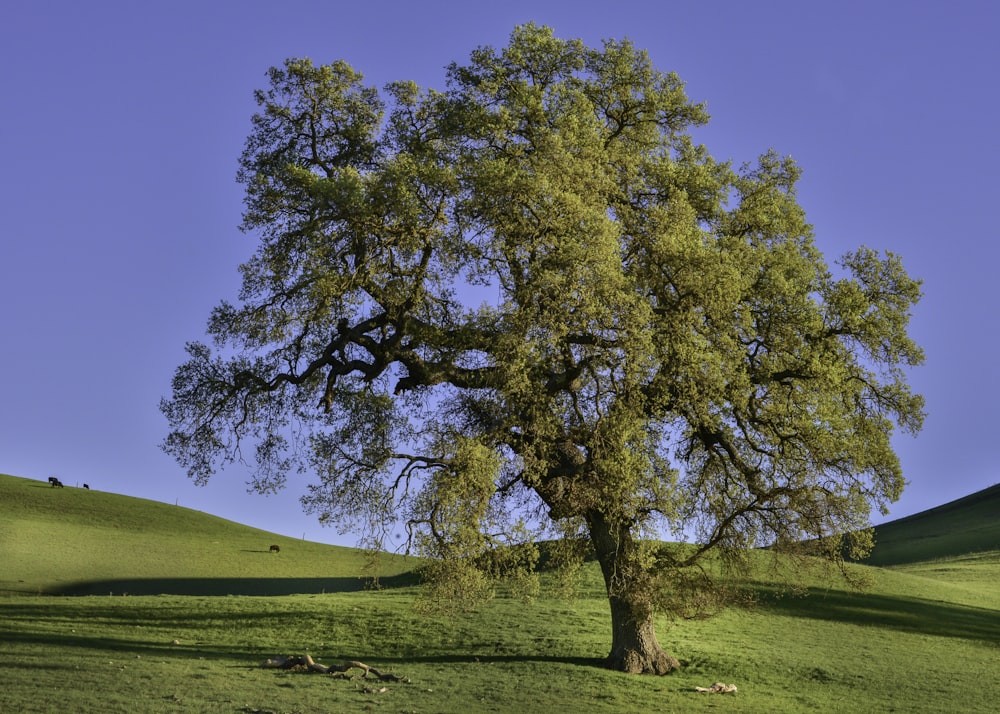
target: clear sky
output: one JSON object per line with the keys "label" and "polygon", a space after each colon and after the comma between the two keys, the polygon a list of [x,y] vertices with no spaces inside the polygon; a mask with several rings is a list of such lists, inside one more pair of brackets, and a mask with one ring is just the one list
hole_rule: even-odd
{"label": "clear sky", "polygon": [[862,244],[899,253],[911,274],[924,278],[925,297],[914,314],[912,333],[927,351],[927,365],[911,373],[912,385],[927,398],[928,419],[921,436],[896,441],[910,485],[890,517],[917,512],[997,483],[1000,331],[996,277],[1000,264],[997,175],[1000,164],[1000,5],[992,0],[790,2],[518,0],[496,2],[243,0],[151,1],[7,0],[0,18],[1,107],[0,114],[0,472],[41,479],[55,474],[66,483],[175,503],[291,536],[351,544],[300,512],[295,483],[279,497],[249,495],[239,468],[220,472],[208,487],[196,487],[158,447],[168,428],[157,407],[190,340],[202,339],[210,308],[239,289],[237,265],[254,251],[254,239],[239,233],[242,193],[235,181],[236,162],[255,110],[251,92],[265,85],[267,68],[289,57],[309,57],[318,64],[344,58],[377,86],[402,78],[441,89],[445,64],[464,61],[477,45],[504,46],[513,27],[531,20],[596,46],[602,39],[627,37],[649,52],[657,68],[679,72],[693,100],[706,101],[713,120],[698,136],[716,158],[742,163],[771,148],[794,157],[805,170],[798,194],[829,261]]}

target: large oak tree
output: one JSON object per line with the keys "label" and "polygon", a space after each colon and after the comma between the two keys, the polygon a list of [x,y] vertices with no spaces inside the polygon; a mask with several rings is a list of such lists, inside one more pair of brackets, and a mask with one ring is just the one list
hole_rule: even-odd
{"label": "large oak tree", "polygon": [[[443,92],[400,81],[378,92],[344,61],[322,66],[298,58],[270,71],[237,174],[246,189],[243,229],[259,238],[259,249],[245,265],[238,304],[221,303],[208,324],[216,347],[192,343],[162,407],[172,429],[163,446],[200,482],[234,459],[253,464],[253,487],[268,492],[297,470],[313,473],[303,504],[323,520],[360,529],[367,544],[380,549],[394,524],[405,524],[411,546],[436,560],[438,577],[471,591],[512,560],[531,565],[531,551],[511,547],[547,523],[563,544],[586,544],[601,565],[612,612],[610,666],[632,672],[667,672],[678,664],[657,642],[652,621],[657,608],[690,584],[684,573],[710,554],[809,543],[836,560],[850,539],[863,551],[870,512],[898,498],[904,482],[890,439],[895,426],[915,433],[922,421],[922,401],[906,384],[904,369],[923,360],[906,330],[921,289],[896,256],[861,247],[830,268],[816,246],[794,191],[800,171],[791,159],[769,152],[742,169],[714,160],[689,132],[708,120],[704,107],[689,100],[677,75],[660,72],[628,41],[607,41],[599,48],[557,38],[547,27],[517,27],[505,49],[479,48],[465,65],[451,64]],[[690,536],[687,546],[656,545],[662,534]]]}

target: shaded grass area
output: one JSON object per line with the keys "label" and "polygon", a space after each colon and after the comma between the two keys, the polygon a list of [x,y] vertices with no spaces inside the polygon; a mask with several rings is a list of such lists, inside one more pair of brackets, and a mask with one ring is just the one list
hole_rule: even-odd
{"label": "shaded grass area", "polygon": [[312,593],[317,594],[360,591],[369,589],[413,586],[420,580],[413,572],[394,576],[380,577],[376,580],[365,577],[314,578],[233,578],[229,577],[207,578],[162,578],[98,580],[71,584],[49,589],[46,594],[57,595],[136,595],[275,596]]}
{"label": "shaded grass area", "polygon": [[995,485],[982,491],[926,511],[875,527],[875,548],[866,563],[878,566],[900,565],[983,552],[1000,550],[1000,485]]}

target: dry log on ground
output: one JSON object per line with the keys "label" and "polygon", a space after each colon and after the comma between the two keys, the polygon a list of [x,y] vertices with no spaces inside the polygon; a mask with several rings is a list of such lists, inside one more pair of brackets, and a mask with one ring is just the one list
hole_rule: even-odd
{"label": "dry log on ground", "polygon": [[737,686],[734,684],[726,684],[722,682],[716,682],[710,688],[696,687],[695,691],[703,693],[737,693]]}
{"label": "dry log on ground", "polygon": [[386,673],[359,661],[348,661],[341,665],[325,665],[315,662],[310,655],[299,655],[297,656],[270,658],[261,663],[260,667],[327,674],[333,674],[345,678],[352,678],[348,674],[353,668],[362,670],[361,678],[366,678],[370,675],[382,681],[399,682],[408,683],[409,679],[390,673]]}

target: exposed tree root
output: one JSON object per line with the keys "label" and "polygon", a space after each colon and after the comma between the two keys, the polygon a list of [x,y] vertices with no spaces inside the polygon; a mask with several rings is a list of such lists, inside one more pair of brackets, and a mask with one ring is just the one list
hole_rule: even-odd
{"label": "exposed tree root", "polygon": [[354,678],[348,674],[353,668],[362,670],[361,678],[366,678],[370,675],[382,681],[409,683],[409,679],[390,673],[385,673],[375,668],[358,661],[348,661],[341,665],[326,665],[315,662],[310,655],[300,655],[296,656],[270,658],[261,663],[262,668],[282,669],[305,672],[314,672],[324,674],[330,674],[344,678]]}

